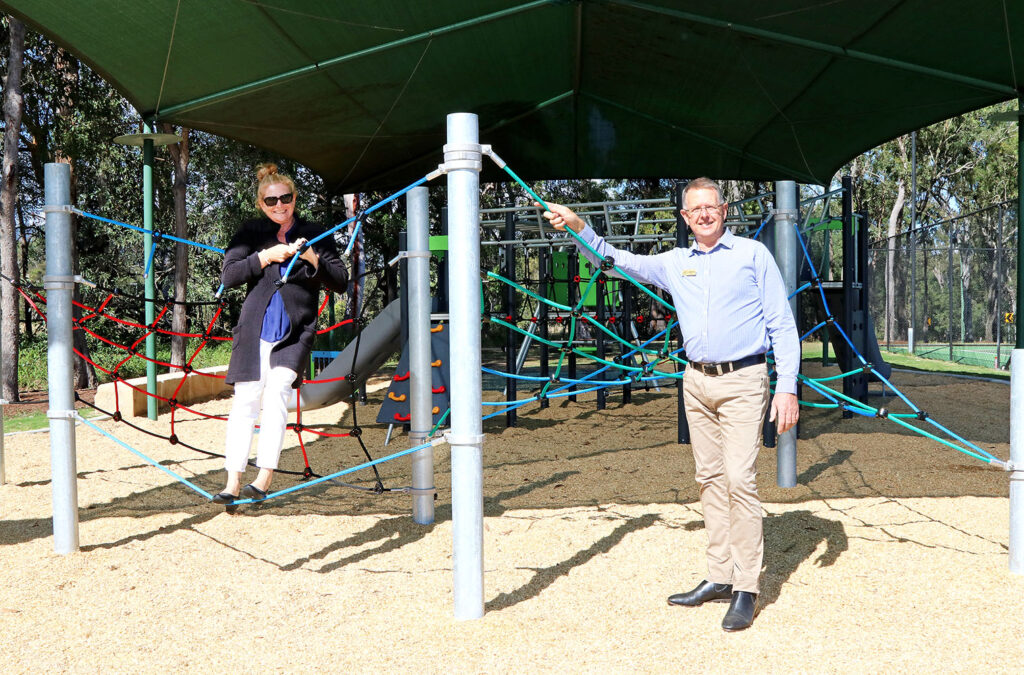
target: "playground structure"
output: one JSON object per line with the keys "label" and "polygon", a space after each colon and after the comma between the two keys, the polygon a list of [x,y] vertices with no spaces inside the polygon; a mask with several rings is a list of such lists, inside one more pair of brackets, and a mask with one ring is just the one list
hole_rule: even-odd
{"label": "playground structure", "polygon": [[[566,392],[565,384],[571,385],[592,384],[601,387],[655,382],[661,380],[679,379],[678,371],[669,372],[657,369],[660,364],[685,366],[685,359],[680,356],[677,350],[671,350],[668,346],[670,324],[638,347],[623,340],[621,335],[606,330],[602,323],[613,317],[603,316],[592,317],[582,312],[588,300],[591,290],[596,287],[605,286],[605,290],[596,294],[594,302],[599,307],[610,283],[605,283],[605,273],[614,271],[614,261],[609,261],[607,268],[602,263],[600,272],[595,269],[576,300],[571,284],[567,284],[564,299],[566,303],[576,301],[572,305],[559,303],[557,293],[554,300],[540,294],[535,298],[545,306],[554,308],[561,313],[564,323],[567,318],[570,325],[567,340],[563,334],[563,339],[559,342],[545,338],[548,347],[559,349],[564,357],[570,355],[585,356],[578,347],[573,346],[573,331],[584,320],[600,333],[605,334],[620,345],[620,359],[616,361],[609,361],[602,355],[597,355],[597,362],[604,365],[599,370],[585,376],[578,381],[573,382],[560,376],[562,361],[561,357],[553,375],[549,374],[539,396],[519,401],[512,399],[501,403],[512,409],[534,400],[541,402],[556,395],[572,395]],[[456,529],[456,551],[460,551],[460,560],[470,559],[469,567],[456,565],[456,612],[457,616],[462,612],[472,615],[480,595],[477,591],[482,584],[482,579],[477,583],[476,565],[471,561],[477,558],[480,550],[482,534],[477,526],[479,520],[473,515],[480,512],[475,508],[476,500],[475,495],[479,494],[479,461],[480,445],[483,439],[480,433],[480,406],[482,402],[478,395],[474,406],[462,412],[461,420],[455,415],[463,398],[459,396],[453,397],[452,412],[452,430],[445,439],[453,446],[452,456],[453,476],[453,522]],[[458,283],[463,283],[461,297],[456,299],[457,293],[452,292],[452,327],[453,343],[464,346],[464,342],[456,342],[456,339],[472,341],[472,334],[476,333],[476,349],[461,351],[467,355],[476,355],[477,362],[474,370],[470,370],[473,364],[467,367],[465,361],[472,361],[472,358],[457,359],[452,362],[452,376],[453,388],[455,392],[473,391],[473,379],[475,379],[475,391],[480,392],[479,339],[479,324],[477,318],[481,313],[480,299],[476,290],[477,286],[475,269],[479,268],[478,258],[475,266],[468,266],[470,279],[456,280],[457,270],[465,265],[453,265],[450,271],[452,282],[450,288],[454,290],[459,288]],[[823,395],[831,402],[826,407],[838,407],[851,414],[858,414],[867,416],[888,417],[894,421],[910,428],[905,422],[901,421],[905,418],[916,417],[921,420],[927,420],[941,429],[947,431],[928,417],[924,411],[918,410],[909,400],[903,399],[911,407],[912,413],[907,414],[891,413],[882,409],[872,409],[856,399],[848,396],[832,396],[821,383],[804,379],[804,383]],[[61,300],[60,293],[69,290],[70,282],[66,280],[67,274],[61,274],[59,269],[61,257],[58,252],[51,256],[48,250],[48,262],[52,256],[59,270],[55,272],[48,269],[48,303],[53,321],[51,325],[60,325],[59,315]],[[431,439],[427,441],[429,423],[418,422],[412,417],[413,440],[421,442],[405,451],[355,468],[364,468],[373,464],[406,455],[419,453],[422,458],[424,451],[437,444],[442,439]],[[473,171],[477,161],[476,157],[466,157],[467,150],[462,146],[455,146],[463,149],[448,150],[443,172],[449,174],[449,183],[454,179],[467,177],[458,175],[457,171]],[[413,221],[418,219],[412,214],[419,212],[425,214],[425,194],[422,201],[424,207],[414,206],[413,196],[420,194],[415,190],[424,190],[418,186],[412,186],[392,196],[394,198],[406,192],[410,192],[410,242],[421,241],[423,237],[419,235],[413,238]],[[997,460],[974,445],[970,450],[945,442],[950,446],[997,466],[1008,467],[1007,463]],[[798,290],[804,290],[813,286],[819,292],[826,307],[826,316],[833,317],[827,309],[828,305],[822,281],[811,263],[811,280]],[[69,214],[70,210],[61,204],[61,196],[57,195],[57,201],[52,201],[48,191],[48,223],[51,218],[58,219]],[[592,376],[608,368],[617,368],[626,373],[633,373],[629,377],[622,379],[599,381],[593,380]],[[885,376],[877,371],[876,367],[858,356],[860,364],[856,372],[845,372],[844,382],[853,375],[871,372],[885,381]],[[412,244],[406,255],[410,258],[410,265],[417,260],[423,261],[425,269],[426,243]],[[427,485],[414,486],[416,501],[432,501],[433,487],[429,482]],[[838,323],[825,320],[809,332],[828,326],[834,325],[846,340],[850,353],[859,353],[853,343]],[[54,487],[55,497],[59,482],[58,477],[62,472],[66,480],[73,484],[73,480],[67,476],[69,469],[68,464],[58,465],[55,461]],[[645,293],[654,301],[661,303],[667,309],[666,318],[671,315],[672,309],[670,305],[647,289],[637,285],[638,292]],[[61,386],[59,373],[61,365],[58,360],[57,367],[51,362],[51,378],[56,373],[55,381],[51,383],[51,391],[57,392]],[[417,300],[410,299],[410,324],[414,321],[411,317],[417,312],[422,313],[422,307],[426,304],[421,297]],[[788,227],[779,228],[779,233],[785,235],[787,228],[795,235],[799,228],[796,222],[795,214],[789,213],[789,221],[785,223]],[[470,217],[467,222],[459,223],[463,230],[470,230],[479,238],[479,231],[476,217]],[[60,423],[65,421],[68,416],[50,415],[58,429],[58,433],[51,436],[51,441],[62,439],[59,432]],[[459,181],[455,180],[456,185],[455,196],[463,199],[463,208],[467,199],[465,192],[467,185],[460,186]],[[471,335],[456,338],[460,315],[470,325],[461,327]],[[425,397],[421,394],[415,394],[410,388],[410,398],[414,407],[425,399],[429,402],[429,396]],[[388,328],[377,331],[383,337],[394,333],[394,320],[387,320]],[[59,331],[55,330],[51,333],[51,338],[59,345],[61,340],[67,339]],[[416,368],[422,368],[422,363],[417,364],[410,358],[410,373],[425,372]],[[460,494],[459,501],[469,511],[468,518],[466,513],[456,509],[456,494]],[[457,219],[453,218],[449,226],[453,233],[453,240],[457,240],[456,229]],[[511,329],[516,329],[511,322],[492,318],[497,323]],[[566,257],[566,273],[580,269],[572,264]],[[651,349],[647,346],[656,340],[661,340],[662,345],[661,349]],[[525,189],[530,190],[510,169],[506,169]],[[538,339],[532,333],[519,329],[522,334],[532,340]],[[632,366],[628,364],[642,362],[642,357],[648,357],[649,361],[640,366]],[[471,380],[468,388],[462,388],[464,381],[460,386],[460,378]],[[757,229],[754,236],[760,233],[768,223],[766,219]],[[426,334],[429,335],[429,309],[426,314]],[[488,274],[492,279],[506,281],[492,272]],[[451,254],[453,260],[460,260],[456,255],[454,244]],[[410,342],[417,332],[410,326]],[[74,500],[70,498],[64,506],[69,509]],[[426,382],[429,390],[430,378],[423,378],[420,383]],[[55,509],[55,535],[57,532],[57,509]],[[416,281],[412,281],[409,288],[417,289]],[[541,198],[530,191],[531,196],[540,202]],[[69,402],[63,410],[68,411],[73,409]],[[465,574],[468,578],[460,581],[459,573]],[[426,291],[429,287],[425,283],[418,286]],[[74,475],[72,458],[69,475]],[[54,237],[48,237],[48,241],[60,239],[59,235]],[[801,240],[805,256],[808,252],[806,246]],[[51,358],[60,349],[51,349]],[[274,494],[283,494],[293,490],[288,489]],[[469,306],[470,312],[465,316],[465,306]],[[432,475],[432,467],[429,474],[421,471],[421,475]],[[461,236],[470,237],[469,233],[464,231]],[[421,228],[425,232],[425,216]],[[77,533],[74,533],[74,540],[77,547]],[[456,426],[457,421],[461,421],[462,428]],[[974,454],[974,449],[984,455]],[[619,321],[630,325],[634,322]],[[464,251],[459,255],[470,255]],[[583,279],[580,274],[580,282],[572,281],[579,284]],[[794,290],[794,297],[800,291]],[[481,154],[486,154],[485,150],[481,149]],[[475,252],[479,256],[479,246]],[[497,157],[491,151],[491,157]],[[460,195],[459,187],[464,191]],[[456,466],[462,467],[456,472]],[[461,481],[456,477],[461,477],[465,479]],[[791,264],[790,271],[795,271]],[[471,618],[469,615],[460,618]],[[429,364],[429,356],[425,362]],[[59,397],[54,399],[59,403]],[[71,442],[73,449],[73,434]],[[453,199],[450,191],[449,198]],[[367,353],[376,353],[368,350]],[[627,276],[626,281],[631,281]],[[425,522],[418,519],[417,522]],[[482,568],[479,573],[482,576]]]}

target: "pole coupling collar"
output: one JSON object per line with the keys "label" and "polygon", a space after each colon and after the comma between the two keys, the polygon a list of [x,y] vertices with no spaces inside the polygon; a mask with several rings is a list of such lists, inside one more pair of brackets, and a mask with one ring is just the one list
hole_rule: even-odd
{"label": "pole coupling collar", "polygon": [[443,145],[444,163],[438,167],[444,174],[456,170],[470,170],[478,172],[482,171],[482,156],[484,145],[469,143],[460,143],[456,144],[447,144]]}
{"label": "pole coupling collar", "polygon": [[482,445],[486,435],[481,434],[477,435],[470,434],[462,435],[456,435],[449,431],[444,434],[445,441],[451,446],[475,446]]}

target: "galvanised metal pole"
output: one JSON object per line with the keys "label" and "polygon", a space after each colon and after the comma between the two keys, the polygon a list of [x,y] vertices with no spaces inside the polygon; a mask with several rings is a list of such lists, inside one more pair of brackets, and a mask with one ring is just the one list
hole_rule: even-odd
{"label": "galvanised metal pole", "polygon": [[[796,225],[799,215],[798,185],[793,181],[776,181],[775,239],[775,256],[785,284],[787,295],[793,294],[797,286],[797,246]],[[777,457],[777,486],[782,487],[796,487],[796,450],[797,430],[795,426],[784,433],[778,435],[776,451]],[[795,318],[797,298],[794,296],[790,298],[791,309]]]}
{"label": "galvanised metal pole", "polygon": [[459,356],[450,361],[452,385],[451,406],[451,428],[448,439],[451,448],[454,612],[458,621],[483,617],[483,519],[481,321],[479,207],[479,174],[481,170],[478,117],[470,113],[454,113],[447,116],[447,143],[444,148],[444,159],[447,175],[449,230],[449,292],[451,321],[450,352]]}
{"label": "galvanised metal pole", "polygon": [[48,412],[50,435],[53,514],[54,549],[57,554],[73,553],[79,549],[74,412],[72,318],[74,280],[72,269],[71,214],[70,209],[70,165],[62,163],[47,163],[44,170],[46,234],[45,240],[46,270],[44,285],[47,291],[48,375],[49,407]]}
{"label": "galvanised metal pole", "polygon": [[[145,138],[143,142],[143,180],[144,198],[143,205],[144,215],[144,261],[148,259],[153,246],[153,213],[154,193],[152,172],[153,168],[154,143],[152,138]],[[157,386],[155,333],[151,332],[146,337],[145,344],[147,383],[147,412],[149,420],[156,420],[158,416]],[[155,282],[154,265],[150,264],[145,281],[145,319],[150,329],[155,318]],[[143,133],[150,134],[153,130],[146,124]]]}
{"label": "galvanised metal pole", "polygon": [[[410,391],[410,443],[413,448],[426,442],[433,423],[432,406],[431,326],[430,312],[429,235],[428,192],[427,187],[417,187],[407,192],[407,202],[408,300]],[[412,454],[413,521],[420,524],[431,524],[434,520],[433,490],[434,486],[433,449],[430,445]]]}
{"label": "galvanised metal pole", "polygon": [[1015,320],[1016,340],[1011,359],[1010,460],[1013,470],[1010,477],[1010,509],[1009,564],[1011,573],[1024,574],[1024,319],[1021,314],[1024,310],[1024,216],[1024,167],[1021,162],[1024,157],[1024,126],[1020,117],[1024,110],[1024,97],[1018,97],[1018,197],[1017,220],[1017,266]]}
{"label": "galvanised metal pole", "polygon": [[914,356],[915,348],[916,304],[916,240],[917,236],[916,227],[917,168],[916,151],[917,134],[915,130],[911,135],[912,145],[911,160],[912,166],[911,207],[910,246],[911,254],[911,301],[910,324],[908,331],[908,353]]}

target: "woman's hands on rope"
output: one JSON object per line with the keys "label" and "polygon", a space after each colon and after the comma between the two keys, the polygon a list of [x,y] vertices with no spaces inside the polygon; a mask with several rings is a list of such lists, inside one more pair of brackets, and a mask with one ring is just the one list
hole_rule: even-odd
{"label": "woman's hands on rope", "polygon": [[278,244],[266,249],[259,251],[258,254],[262,269],[273,263],[283,263],[300,251],[301,251],[300,258],[305,260],[311,264],[314,268],[318,268],[319,258],[315,251],[310,247],[302,251],[307,242],[306,238],[299,238],[295,242]]}

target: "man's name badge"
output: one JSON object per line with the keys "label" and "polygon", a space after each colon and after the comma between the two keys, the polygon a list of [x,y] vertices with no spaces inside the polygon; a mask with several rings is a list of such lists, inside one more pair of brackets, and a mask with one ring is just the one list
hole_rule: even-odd
{"label": "man's name badge", "polygon": [[687,277],[696,276],[698,272],[694,269],[683,269],[682,272],[682,276]]}

